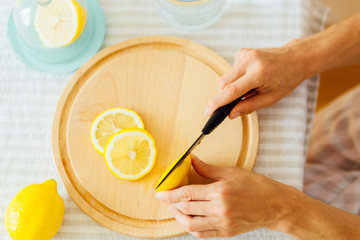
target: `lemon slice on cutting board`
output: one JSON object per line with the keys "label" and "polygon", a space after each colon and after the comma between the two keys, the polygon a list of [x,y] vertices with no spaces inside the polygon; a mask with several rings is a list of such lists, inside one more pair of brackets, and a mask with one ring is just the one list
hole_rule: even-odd
{"label": "lemon slice on cutting board", "polygon": [[52,0],[49,4],[43,5],[37,5],[34,20],[34,26],[39,38],[45,47],[51,47],[51,48],[64,46],[69,44],[75,41],[80,35],[85,25],[86,19],[86,12],[82,6],[78,2],[74,0]]}
{"label": "lemon slice on cutting board", "polygon": [[136,180],[141,178],[151,171],[155,161],[157,150],[156,152],[155,142],[150,133],[143,129],[137,128],[128,128],[119,131],[118,133],[112,135],[106,145],[104,157],[109,170],[116,176],[121,179],[128,180]]}
{"label": "lemon slice on cutting board", "polygon": [[107,110],[99,115],[94,121],[91,128],[91,140],[95,148],[100,154],[104,154],[104,149],[107,142],[111,135],[123,129],[128,128],[133,128],[135,127],[140,128],[144,128],[143,122],[139,115],[135,112],[131,110],[124,108],[116,108]]}

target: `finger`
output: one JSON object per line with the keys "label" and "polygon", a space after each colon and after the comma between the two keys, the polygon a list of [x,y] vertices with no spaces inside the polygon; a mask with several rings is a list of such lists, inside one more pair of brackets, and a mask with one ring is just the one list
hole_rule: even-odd
{"label": "finger", "polygon": [[211,99],[210,99],[206,109],[205,112],[208,116],[212,115],[213,112],[220,107],[229,103],[241,96],[252,89],[257,88],[255,87],[253,82],[248,80],[245,76],[244,74],[244,76],[232,83],[227,85],[226,87]]}
{"label": "finger", "polygon": [[219,82],[219,88],[222,90],[224,87],[238,79],[245,74],[246,70],[245,68],[233,67],[224,74],[220,77]]}
{"label": "finger", "polygon": [[183,202],[173,203],[170,205],[184,213],[183,214],[195,216],[210,216],[214,215],[214,210],[213,212],[214,207],[211,201],[190,201],[188,202]]}
{"label": "finger", "polygon": [[[215,166],[210,164],[208,164],[202,161],[196,156],[192,154],[191,155],[192,161],[192,165],[195,171],[201,176],[208,179],[215,180],[223,180],[228,179],[227,177],[232,175],[233,173],[233,169],[228,167],[219,166]],[[210,185],[206,185],[204,186],[208,186]]]}
{"label": "finger", "polygon": [[229,115],[229,119],[233,119],[239,116],[249,114],[261,108],[266,107],[271,105],[275,102],[274,97],[274,96],[269,93],[259,93],[251,97],[241,101],[233,108]]}
{"label": "finger", "polygon": [[183,226],[186,231],[191,233],[192,232],[204,231],[213,229],[213,228],[209,222],[210,222],[208,217],[192,217],[182,213],[182,212],[170,206],[170,208],[173,213],[176,220]]}
{"label": "finger", "polygon": [[156,193],[155,197],[160,200],[165,201],[170,203],[174,203],[178,202],[196,200],[210,200],[212,195],[213,194],[211,189],[209,189],[208,185],[188,185],[172,190],[164,191]]}

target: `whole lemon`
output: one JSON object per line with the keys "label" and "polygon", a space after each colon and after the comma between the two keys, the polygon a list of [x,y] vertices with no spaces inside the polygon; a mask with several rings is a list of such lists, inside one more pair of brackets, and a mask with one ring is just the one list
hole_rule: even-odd
{"label": "whole lemon", "polygon": [[64,216],[64,203],[57,191],[57,184],[55,180],[51,179],[39,184],[32,184],[24,188],[16,194],[9,204],[7,210],[6,209],[5,222],[6,228],[13,240],[49,240],[54,236],[60,227]]}

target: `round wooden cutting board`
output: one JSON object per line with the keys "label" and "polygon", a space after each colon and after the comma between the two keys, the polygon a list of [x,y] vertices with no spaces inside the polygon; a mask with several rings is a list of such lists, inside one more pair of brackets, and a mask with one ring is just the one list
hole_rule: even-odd
{"label": "round wooden cutting board", "polygon": [[[175,236],[185,233],[184,229],[174,219],[166,203],[158,201],[154,196],[154,188],[163,171],[188,148],[199,135],[207,119],[203,113],[209,99],[218,92],[218,80],[231,66],[224,60],[206,47],[184,39],[161,36],[152,36],[133,39],[108,47],[96,55],[77,71],[67,85],[59,101],[54,118],[52,136],[52,145],[55,162],[60,176],[70,196],[83,211],[99,223],[119,233],[142,238],[161,238]],[[136,111],[144,121],[145,127],[154,137],[158,154],[153,170],[143,178],[137,181],[128,181],[117,178],[108,170],[103,157],[92,146],[90,138],[90,130],[93,120],[106,109],[124,107]],[[227,119],[211,134],[206,137],[194,152],[203,161],[213,164],[227,166],[236,165],[248,170],[252,169],[257,153],[259,136],[257,115],[254,113],[231,121]]]}

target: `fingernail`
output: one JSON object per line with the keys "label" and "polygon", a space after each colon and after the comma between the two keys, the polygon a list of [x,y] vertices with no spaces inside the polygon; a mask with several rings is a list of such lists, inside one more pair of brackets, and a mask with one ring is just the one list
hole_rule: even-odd
{"label": "fingernail", "polygon": [[230,119],[234,119],[240,116],[242,114],[240,112],[236,112],[230,115]]}
{"label": "fingernail", "polygon": [[155,195],[155,196],[158,200],[162,200],[164,198],[164,194],[166,193],[163,192],[157,192]]}
{"label": "fingernail", "polygon": [[204,114],[207,118],[209,115],[209,108],[207,106],[204,112]]}

